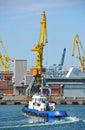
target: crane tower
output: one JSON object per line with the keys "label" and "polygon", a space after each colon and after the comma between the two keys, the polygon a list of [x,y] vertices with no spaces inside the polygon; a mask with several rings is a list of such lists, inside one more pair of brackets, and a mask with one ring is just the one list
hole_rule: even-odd
{"label": "crane tower", "polygon": [[66,51],[66,47],[65,49],[64,47],[63,52],[60,64],[58,65],[59,69],[59,70],[63,70],[62,69],[64,62]]}
{"label": "crane tower", "polygon": [[2,71],[7,72],[9,71],[9,61],[11,60],[12,61],[8,55],[3,43],[1,39],[0,41],[0,45],[1,45],[4,52],[4,58],[0,52],[0,63],[2,70]]}
{"label": "crane tower", "polygon": [[[78,54],[77,56],[79,61],[81,71],[85,73],[85,52],[83,48],[82,44],[79,38],[78,34],[76,34],[76,36],[74,38],[72,50],[72,56],[74,56],[74,51],[76,47]],[[83,55],[81,56],[79,47],[81,47],[82,53],[83,51]]]}
{"label": "crane tower", "polygon": [[42,19],[40,23],[41,25],[39,37],[38,41],[34,48],[32,48],[32,51],[37,52],[36,57],[36,64],[35,68],[31,68],[30,70],[30,74],[34,75],[36,79],[36,84],[37,86],[41,86],[42,81],[41,80],[41,76],[44,72],[45,74],[45,68],[43,68],[43,50],[46,42],[47,43],[48,42],[47,37],[47,30],[46,19],[46,15],[44,10],[42,13]]}

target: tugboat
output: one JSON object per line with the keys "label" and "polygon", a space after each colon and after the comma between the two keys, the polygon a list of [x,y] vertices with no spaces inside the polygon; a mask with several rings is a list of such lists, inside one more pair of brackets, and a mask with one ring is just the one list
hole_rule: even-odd
{"label": "tugboat", "polygon": [[23,107],[22,111],[28,115],[35,116],[43,117],[50,118],[54,118],[67,117],[68,116],[66,112],[67,111],[55,110],[55,103],[51,102],[47,102],[47,100],[45,96],[39,95],[33,95],[32,100],[33,101],[29,101],[29,103]]}

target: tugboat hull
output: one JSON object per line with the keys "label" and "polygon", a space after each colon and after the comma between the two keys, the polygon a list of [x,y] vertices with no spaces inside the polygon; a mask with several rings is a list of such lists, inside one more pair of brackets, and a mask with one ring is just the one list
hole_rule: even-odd
{"label": "tugboat hull", "polygon": [[29,108],[25,106],[22,110],[22,111],[28,115],[36,116],[41,117],[46,117],[51,118],[49,117],[54,118],[67,117],[68,116],[66,112],[67,111],[57,111],[59,110],[55,111],[57,110],[51,111],[37,111],[39,110]]}

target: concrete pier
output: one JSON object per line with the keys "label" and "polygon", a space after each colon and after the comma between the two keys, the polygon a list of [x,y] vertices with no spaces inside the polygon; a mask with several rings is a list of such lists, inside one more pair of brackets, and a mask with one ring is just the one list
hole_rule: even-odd
{"label": "concrete pier", "polygon": [[[4,98],[2,99],[0,99],[0,105],[18,105],[16,104],[20,105],[24,105],[28,103],[30,99],[31,101],[31,99],[29,96],[28,98],[24,96],[20,95],[22,96],[4,96]],[[57,104],[71,105],[73,104],[74,105],[85,105],[85,100],[71,99],[55,98],[51,98],[53,97],[49,98],[49,100],[55,102]]]}
{"label": "concrete pier", "polygon": [[20,95],[21,96],[4,96],[4,98],[2,99],[0,99],[0,105],[18,105],[16,104],[24,105],[28,103],[30,99],[31,100],[30,96],[29,98],[28,98],[24,96]]}

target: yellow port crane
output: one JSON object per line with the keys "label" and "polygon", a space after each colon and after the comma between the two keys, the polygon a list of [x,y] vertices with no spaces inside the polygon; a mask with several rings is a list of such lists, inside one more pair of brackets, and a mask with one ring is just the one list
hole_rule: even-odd
{"label": "yellow port crane", "polygon": [[0,52],[0,63],[2,71],[6,72],[5,71],[5,66],[2,55]]}
{"label": "yellow port crane", "polygon": [[36,67],[35,68],[31,68],[30,70],[30,74],[35,75],[36,79],[36,84],[37,86],[41,86],[41,74],[45,73],[45,68],[43,68],[43,62],[42,64],[43,60],[43,50],[46,42],[47,43],[48,43],[47,36],[47,30],[46,19],[46,15],[44,10],[42,13],[42,19],[40,23],[41,25],[39,37],[38,42],[35,46],[36,47],[32,48],[32,52],[33,51],[37,52],[36,59]]}
{"label": "yellow port crane", "polygon": [[[78,52],[78,57],[77,55],[79,62],[81,71],[84,72],[85,72],[85,52],[83,48],[82,44],[78,35],[77,33],[76,36],[74,38],[72,50],[72,56],[74,56],[74,52],[75,48],[76,48]],[[81,49],[83,53],[82,58],[81,56],[79,47],[81,47]]]}
{"label": "yellow port crane", "polygon": [[2,71],[7,72],[9,72],[9,61],[11,60],[12,61],[8,55],[3,43],[1,39],[0,40],[0,45],[2,46],[4,53],[4,58],[0,52],[0,63],[2,70]]}

